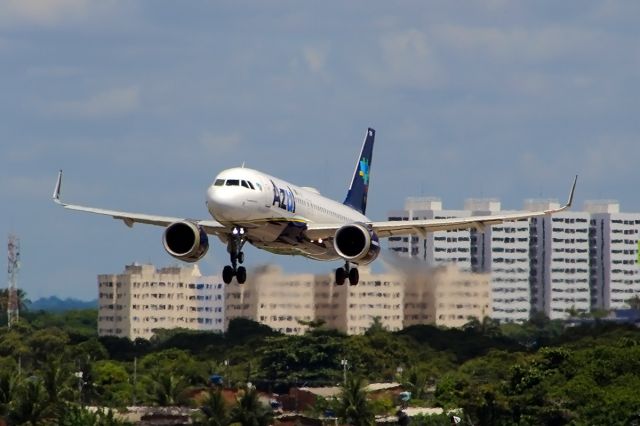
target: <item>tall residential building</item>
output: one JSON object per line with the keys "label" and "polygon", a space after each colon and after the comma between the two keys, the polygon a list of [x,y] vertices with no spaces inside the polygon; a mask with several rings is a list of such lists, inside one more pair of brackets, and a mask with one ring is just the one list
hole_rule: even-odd
{"label": "tall residential building", "polygon": [[[461,270],[471,270],[470,237],[470,230],[453,230],[429,233],[425,236],[389,237],[388,242],[388,248],[402,256],[415,258],[425,261],[428,266],[436,266],[451,263],[455,263]],[[441,201],[436,198],[417,198],[407,198],[404,210],[388,212],[389,221],[436,219],[463,217],[471,216],[468,210],[443,210]]]}
{"label": "tall residential building", "polygon": [[[529,244],[529,220],[520,220],[486,227],[483,231],[471,229],[471,263],[473,271],[490,274],[492,299],[492,311],[486,314],[501,322],[523,322],[529,319],[531,306]],[[468,199],[465,203],[465,210],[471,211],[473,216],[517,213],[514,211],[501,211],[500,201],[496,199]]]}
{"label": "tall residential building", "polygon": [[106,274],[98,275],[99,304],[98,329],[99,336],[111,336],[126,337],[131,339],[152,337],[155,329],[184,328],[198,330],[222,331],[224,324],[224,289],[219,276],[202,276],[197,265],[163,268],[156,270],[155,266],[147,264],[143,265],[135,263],[126,267],[122,274]]}
{"label": "tall residential building", "polygon": [[246,284],[233,283],[226,286],[225,297],[226,329],[230,320],[236,318],[248,318],[269,326],[273,329],[286,334],[303,334],[308,327],[298,321],[310,321],[315,319],[314,297],[314,274],[284,274],[281,267],[273,265],[269,265],[258,268],[250,274]]}
{"label": "tall residential building", "polygon": [[301,334],[308,328],[299,321],[323,320],[326,326],[350,334],[361,334],[370,328],[376,317],[387,330],[396,331],[413,324],[434,324],[450,327],[460,327],[474,317],[480,320],[491,311],[489,275],[460,271],[454,264],[435,268],[424,268],[417,278],[409,277],[401,272],[373,273],[367,268],[361,268],[358,286],[336,285],[332,274],[286,274],[277,266],[262,267],[250,275],[251,279],[243,285],[233,284],[227,286],[225,294],[227,324],[230,319],[241,317],[257,321],[286,334]]}
{"label": "tall residential building", "polygon": [[[430,233],[425,237],[389,237],[389,248],[401,256],[423,260],[429,266],[456,264],[460,270],[491,274],[492,311],[484,314],[504,322],[517,322],[526,321],[530,314],[529,261],[529,227],[528,220],[486,227],[483,231],[474,229]],[[470,199],[465,202],[464,210],[443,210],[441,201],[436,198],[408,198],[405,204],[405,210],[389,212],[389,220],[429,219],[510,213],[501,211],[499,199]]]}
{"label": "tall residential building", "polygon": [[406,277],[404,304],[404,327],[420,324],[431,324],[448,327],[459,327],[464,325],[472,318],[476,318],[481,321],[485,316],[491,316],[491,287],[490,274],[460,271],[455,265],[450,264],[424,270],[419,273],[413,273]]}
{"label": "tall residential building", "polygon": [[368,267],[360,267],[360,281],[358,285],[354,286],[347,285],[337,286],[332,274],[324,275],[317,275],[315,281],[316,318],[324,321],[328,327],[337,329],[349,334],[362,334],[370,327],[376,317],[387,330],[394,331],[402,329],[403,325],[403,306],[405,281],[401,275],[391,273],[373,274]]}
{"label": "tall residential building", "polygon": [[621,213],[617,201],[590,201],[585,204],[585,210],[591,213],[590,228],[590,240],[591,304],[593,308],[606,310],[628,308],[626,301],[635,296],[640,294],[640,268],[638,264],[638,247],[640,224],[640,213]]}
{"label": "tall residential building", "polygon": [[[544,313],[551,319],[563,319],[568,317],[572,311],[583,312],[590,312],[589,257],[589,214],[585,212],[573,212],[569,211],[546,217],[532,218],[530,228],[531,283],[532,295],[532,308]],[[526,200],[525,210],[539,210],[557,208],[560,204],[551,200]]]}

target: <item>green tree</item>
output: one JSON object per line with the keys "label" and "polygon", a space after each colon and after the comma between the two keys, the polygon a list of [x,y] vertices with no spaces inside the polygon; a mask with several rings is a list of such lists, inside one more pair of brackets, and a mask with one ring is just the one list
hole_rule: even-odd
{"label": "green tree", "polygon": [[63,412],[58,418],[56,424],[59,426],[128,426],[133,424],[128,422],[116,419],[113,411],[100,409],[95,411],[91,411],[84,407],[74,404],[68,404],[65,408]]}
{"label": "green tree", "polygon": [[347,424],[355,426],[370,426],[374,424],[374,413],[371,404],[368,400],[363,379],[355,376],[350,376],[347,381],[340,394],[337,410],[337,414],[341,421]]}
{"label": "green tree", "polygon": [[401,379],[404,389],[412,393],[412,398],[420,400],[424,398],[426,393],[427,388],[429,385],[430,374],[425,368],[413,367],[408,370],[403,372]]}
{"label": "green tree", "polygon": [[[18,308],[20,313],[27,312],[28,308],[31,303],[27,296],[26,292],[22,289],[18,288],[16,292],[18,304]],[[0,310],[4,315],[4,319],[6,319],[6,315],[8,303],[8,299],[9,291],[6,287],[0,290]]]}
{"label": "green tree", "polygon": [[100,402],[105,405],[112,407],[122,407],[128,405],[132,399],[132,386],[128,372],[122,364],[115,361],[105,360],[94,362],[92,372],[92,384]]}
{"label": "green tree", "polygon": [[331,332],[317,330],[313,332],[300,336],[280,336],[267,338],[264,345],[259,353],[261,357],[260,364],[263,377],[272,383],[283,383],[288,384],[309,382],[318,384],[325,383],[334,383],[340,379],[340,360],[344,351],[343,346],[343,337]]}
{"label": "green tree", "polygon": [[69,368],[62,361],[62,357],[52,357],[48,363],[44,364],[40,370],[43,385],[47,395],[47,401],[51,408],[57,412],[64,408],[64,401],[70,400],[73,396],[73,392],[70,381],[72,376]]}
{"label": "green tree", "polygon": [[18,387],[19,383],[19,378],[17,374],[9,371],[3,370],[0,374],[0,416],[6,416],[8,413],[10,408],[10,404],[16,397],[16,391]]}
{"label": "green tree", "polygon": [[195,424],[203,426],[227,426],[229,423],[229,414],[227,406],[220,389],[210,389],[208,394],[200,408],[200,412],[195,415]]}
{"label": "green tree", "polygon": [[54,411],[48,401],[48,396],[42,380],[37,377],[30,377],[22,382],[18,387],[16,397],[10,405],[7,418],[10,424],[19,425],[31,425],[33,426],[53,423],[55,416]]}
{"label": "green tree", "polygon": [[187,400],[185,393],[187,387],[182,377],[171,374],[166,374],[158,372],[153,375],[152,389],[151,393],[153,401],[160,406],[173,406],[185,404]]}
{"label": "green tree", "polygon": [[253,388],[251,389],[246,389],[243,394],[239,399],[237,405],[231,410],[230,417],[230,423],[239,423],[243,426],[267,426],[271,424],[273,417],[272,409],[259,402],[257,390]]}
{"label": "green tree", "polygon": [[27,342],[32,352],[33,357],[42,364],[46,364],[51,357],[59,356],[64,353],[68,346],[69,340],[69,335],[58,327],[49,327],[44,329],[36,330],[28,337]]}

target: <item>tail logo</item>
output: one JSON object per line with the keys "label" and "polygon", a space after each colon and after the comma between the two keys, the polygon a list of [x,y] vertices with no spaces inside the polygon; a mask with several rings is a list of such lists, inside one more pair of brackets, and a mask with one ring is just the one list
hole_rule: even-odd
{"label": "tail logo", "polygon": [[369,181],[369,163],[368,159],[365,158],[360,160],[359,165],[359,174],[363,179],[365,185],[368,185]]}

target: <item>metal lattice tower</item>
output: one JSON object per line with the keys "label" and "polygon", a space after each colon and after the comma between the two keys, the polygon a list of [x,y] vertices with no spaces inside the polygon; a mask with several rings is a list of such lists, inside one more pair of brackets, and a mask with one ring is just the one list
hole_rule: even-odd
{"label": "metal lattice tower", "polygon": [[19,303],[17,289],[17,283],[18,273],[20,266],[20,240],[14,235],[9,235],[8,240],[8,280],[7,303],[7,310],[8,326],[10,327],[19,319]]}

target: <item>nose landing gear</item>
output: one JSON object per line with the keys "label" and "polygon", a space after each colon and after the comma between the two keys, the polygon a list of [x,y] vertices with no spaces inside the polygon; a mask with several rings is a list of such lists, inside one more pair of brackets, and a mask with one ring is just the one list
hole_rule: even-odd
{"label": "nose landing gear", "polygon": [[247,276],[246,268],[238,265],[244,263],[244,253],[242,249],[246,241],[244,228],[237,227],[232,229],[232,234],[227,246],[227,251],[229,252],[231,265],[228,265],[223,268],[222,274],[223,282],[228,285],[232,280],[234,276],[236,277],[238,284],[245,284]]}
{"label": "nose landing gear", "polygon": [[345,267],[340,267],[336,269],[335,274],[335,280],[337,285],[343,285],[348,277],[349,285],[357,285],[359,281],[359,273],[357,267],[350,267],[349,262],[345,262]]}

